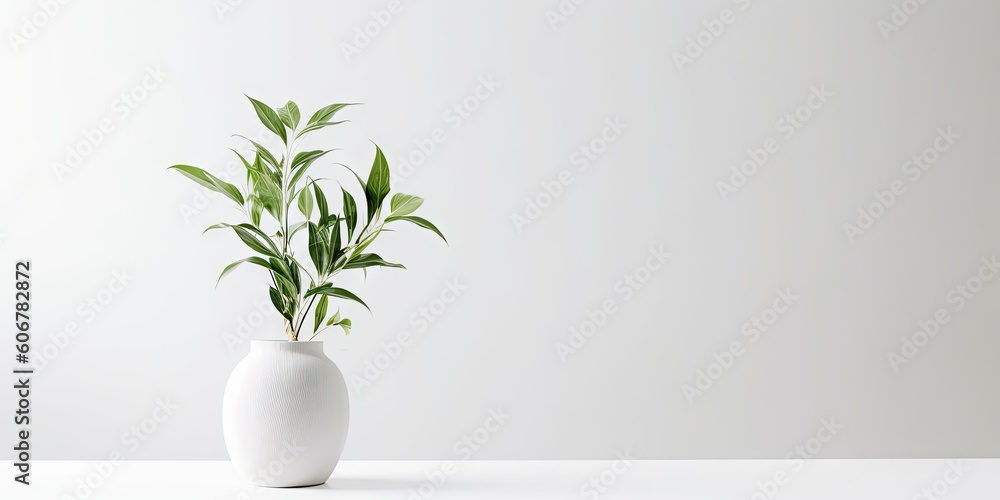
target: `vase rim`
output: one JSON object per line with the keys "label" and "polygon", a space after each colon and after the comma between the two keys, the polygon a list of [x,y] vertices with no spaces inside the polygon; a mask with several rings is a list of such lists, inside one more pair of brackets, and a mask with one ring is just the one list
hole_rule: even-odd
{"label": "vase rim", "polygon": [[280,340],[266,339],[250,339],[250,343],[285,343],[294,344],[323,343],[323,340],[316,341],[312,340],[306,341],[291,341],[284,339]]}
{"label": "vase rim", "polygon": [[255,340],[251,339],[250,345],[251,351],[275,351],[298,352],[309,352],[318,353],[323,352],[324,346],[323,341],[299,341],[277,340]]}

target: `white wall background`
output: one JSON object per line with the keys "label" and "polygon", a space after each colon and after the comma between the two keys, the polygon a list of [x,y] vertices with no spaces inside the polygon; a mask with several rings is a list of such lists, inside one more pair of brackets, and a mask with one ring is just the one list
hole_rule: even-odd
{"label": "white wall background", "polygon": [[[454,458],[456,445],[499,407],[511,418],[473,458],[604,458],[624,450],[642,458],[779,457],[805,444],[831,416],[841,428],[816,457],[996,456],[1000,447],[997,356],[1000,282],[986,282],[960,311],[947,294],[977,274],[981,259],[1000,252],[997,152],[999,3],[982,0],[929,1],[885,40],[879,26],[903,0],[587,1],[553,29],[546,15],[559,1],[403,0],[388,26],[349,60],[341,50],[387,1],[245,1],[220,16],[217,2],[70,1],[21,45],[12,39],[41,8],[37,1],[21,0],[0,7],[0,27],[7,43],[0,52],[0,169],[0,263],[9,270],[17,258],[33,260],[35,357],[56,354],[36,376],[33,402],[36,458],[99,459],[118,449],[131,459],[223,459],[226,455],[220,427],[221,396],[228,374],[249,346],[227,347],[226,336],[259,319],[254,302],[267,299],[262,274],[243,269],[214,289],[219,270],[245,253],[231,234],[200,234],[204,227],[239,215],[218,197],[201,206],[203,191],[165,167],[187,162],[223,175],[239,142],[230,135],[263,132],[243,93],[277,106],[292,98],[308,111],[332,102],[367,102],[342,114],[353,122],[321,137],[347,150],[335,158],[367,172],[375,140],[386,150],[398,181],[401,161],[440,128],[447,138],[395,188],[426,197],[423,213],[447,232],[450,247],[415,229],[387,237],[378,252],[409,266],[347,281],[374,307],[374,317],[347,305],[356,326],[351,337],[325,333],[326,352],[353,378],[402,330],[416,339],[371,385],[352,392],[352,423],[346,458]],[[771,137],[780,148],[725,202],[716,184]],[[951,320],[907,362],[893,369],[887,356],[940,308]],[[907,189],[865,233],[851,242],[843,228],[896,180]],[[736,340],[744,353],[700,396],[689,401],[682,389]],[[617,310],[565,363],[555,349],[607,299]],[[681,72],[672,57],[728,8],[732,23]],[[511,220],[566,169],[573,181],[520,233]],[[800,297],[756,340],[741,333],[744,323],[769,308],[780,288]],[[916,182],[902,169],[949,127],[960,136]],[[53,166],[105,119],[113,128],[71,172],[58,176]],[[601,135],[607,119],[628,126],[583,172],[572,155]],[[813,86],[833,93],[790,138],[776,122],[808,101]],[[445,112],[475,92],[482,77],[501,83],[458,127]],[[638,290],[616,283],[646,264],[650,246],[673,254]],[[177,406],[141,443],[127,434],[152,415],[159,399]],[[425,325],[412,316],[435,304],[451,279],[466,289]],[[282,338],[276,315],[251,330],[253,338]],[[149,68],[160,68],[166,76],[149,91],[138,91]],[[102,291],[121,269],[132,278],[119,294]],[[126,115],[116,100],[130,91],[144,96]],[[0,406],[13,408],[12,390],[0,390]],[[313,168],[349,183],[333,166]],[[97,312],[86,301],[113,298]],[[12,294],[4,292],[0,307],[12,310]],[[0,442],[14,438],[7,418]]]}

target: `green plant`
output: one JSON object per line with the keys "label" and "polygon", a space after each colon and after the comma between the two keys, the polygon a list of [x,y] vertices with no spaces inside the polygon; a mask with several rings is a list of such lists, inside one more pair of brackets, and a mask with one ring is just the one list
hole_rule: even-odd
{"label": "green plant", "polygon": [[[255,255],[230,263],[221,273],[219,281],[243,263],[255,264],[267,270],[271,279],[269,293],[272,304],[283,317],[288,341],[297,341],[307,327],[312,333],[311,339],[327,327],[340,326],[349,335],[352,324],[337,311],[328,315],[330,299],[347,299],[368,307],[356,294],[332,284],[333,277],[345,270],[379,267],[405,268],[401,264],[391,263],[376,254],[364,252],[382,232],[386,224],[399,221],[409,222],[434,232],[444,240],[443,234],[430,222],[413,214],[424,202],[420,197],[399,193],[390,198],[388,214],[384,209],[384,203],[390,191],[388,166],[384,155],[378,145],[367,182],[346,165],[335,163],[352,172],[363,190],[365,200],[364,217],[352,194],[341,186],[341,209],[339,213],[331,212],[326,195],[315,178],[306,175],[314,162],[336,149],[296,151],[305,135],[345,121],[332,121],[337,112],[351,104],[333,104],[320,109],[300,128],[300,110],[291,100],[278,110],[248,96],[261,122],[283,142],[284,151],[280,158],[258,143],[248,139],[255,151],[252,162],[233,149],[247,170],[246,185],[244,191],[202,169],[188,165],[169,166],[203,186],[221,194],[239,206],[248,221],[239,224],[220,223],[206,229],[230,228]],[[293,238],[301,231],[308,240],[309,262],[298,259],[293,249]],[[292,215],[293,205],[302,214],[301,218]],[[273,220],[261,219],[265,211]]]}

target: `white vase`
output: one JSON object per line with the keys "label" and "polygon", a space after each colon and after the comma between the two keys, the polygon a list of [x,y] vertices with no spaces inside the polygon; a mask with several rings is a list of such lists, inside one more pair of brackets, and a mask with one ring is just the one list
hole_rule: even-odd
{"label": "white vase", "polygon": [[341,371],[323,352],[323,342],[252,341],[249,353],[233,370],[226,387],[223,400],[223,433],[230,458],[242,477],[253,485],[273,487],[295,487],[322,484],[329,478],[338,462],[344,447],[348,430],[349,410],[347,387]]}

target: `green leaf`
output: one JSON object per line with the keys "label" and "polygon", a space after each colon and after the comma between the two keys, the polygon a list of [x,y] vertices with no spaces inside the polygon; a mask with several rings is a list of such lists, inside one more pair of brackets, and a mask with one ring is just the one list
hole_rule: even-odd
{"label": "green leaf", "polygon": [[244,243],[253,250],[264,255],[271,257],[277,257],[280,253],[272,240],[258,228],[250,224],[245,223],[236,225],[221,223],[210,227],[206,231],[219,228],[232,228]]}
{"label": "green leaf", "polygon": [[297,185],[299,181],[307,172],[314,161],[328,152],[337,150],[337,148],[325,151],[313,151],[300,153],[296,155],[293,161],[292,174],[288,183],[289,188],[293,188]]}
{"label": "green leaf", "polygon": [[293,224],[289,230],[290,235],[289,238],[292,238],[299,231],[305,227],[307,227],[308,221],[305,221]]}
{"label": "green leaf", "polygon": [[308,167],[313,162],[319,158],[332,151],[337,149],[331,149],[329,150],[321,150],[305,151],[297,153],[293,159],[291,169],[293,170],[300,167]]}
{"label": "green leaf", "polygon": [[338,309],[335,313],[330,319],[327,323],[327,326],[330,326],[340,321],[341,319],[340,310],[338,307]]}
{"label": "green leaf", "polygon": [[408,221],[426,229],[433,231],[447,243],[446,239],[440,230],[427,220],[417,216],[407,215],[402,216],[391,216],[385,219],[387,223],[398,220]]}
{"label": "green leaf", "polygon": [[236,135],[236,136],[248,141],[254,146],[257,154],[264,160],[265,164],[271,167],[274,172],[280,171],[281,167],[280,164],[270,151],[262,145],[242,135]]}
{"label": "green leaf", "polygon": [[290,270],[292,279],[295,286],[296,292],[301,291],[301,281],[300,270],[296,261],[290,256],[285,255],[285,260],[286,264]]}
{"label": "green leaf", "polygon": [[294,190],[301,178],[306,174],[309,169],[307,167],[296,170],[292,173],[288,182],[288,187],[290,190]]}
{"label": "green leaf", "polygon": [[298,197],[298,207],[300,211],[305,217],[307,220],[310,219],[313,210],[314,202],[312,191],[307,188],[301,190]]}
{"label": "green leaf", "polygon": [[283,299],[277,289],[273,287],[269,287],[269,293],[272,303],[279,312],[279,313],[283,313],[284,309]]}
{"label": "green leaf", "polygon": [[335,163],[335,165],[341,166],[345,168],[351,172],[358,181],[360,186],[361,186],[362,190],[366,190],[366,184],[356,172],[348,166],[341,163]]}
{"label": "green leaf", "polygon": [[386,261],[376,254],[370,253],[365,254],[361,254],[349,260],[343,269],[358,269],[376,266],[406,269],[404,265],[388,262]]}
{"label": "green leaf", "polygon": [[250,212],[251,220],[254,226],[260,226],[261,218],[262,213],[264,209],[264,205],[256,195],[250,195],[248,199],[250,202]]}
{"label": "green leaf", "polygon": [[322,227],[326,227],[329,217],[329,211],[327,199],[318,184],[314,181],[312,183],[316,201],[316,205],[319,212],[319,217],[318,224]]}
{"label": "green leaf", "polygon": [[354,250],[353,254],[358,255],[366,249],[377,237],[383,229],[380,228],[375,231],[364,238],[363,240],[359,241]]}
{"label": "green leaf", "polygon": [[417,196],[398,193],[392,197],[390,204],[391,210],[391,215],[399,216],[411,214],[421,206],[424,200]]}
{"label": "green leaf", "polygon": [[324,295],[351,300],[359,303],[371,311],[367,304],[350,291],[341,288],[333,287],[331,284],[327,283],[319,287],[314,288],[308,291],[305,296],[306,297],[319,294]]}
{"label": "green leaf", "polygon": [[232,148],[229,148],[230,152],[231,151],[238,156],[245,167],[249,170],[253,168],[246,158],[239,152]]}
{"label": "green leaf", "polygon": [[277,248],[267,235],[258,228],[250,224],[244,223],[234,225],[227,223],[219,223],[208,227],[203,231],[206,233],[211,230],[223,228],[232,228],[235,230],[241,230],[250,232],[264,240],[264,243],[277,252]]}
{"label": "green leaf", "polygon": [[281,188],[267,172],[257,171],[251,171],[251,176],[254,183],[254,189],[260,202],[263,206],[276,220],[280,221],[284,208],[282,200]]}
{"label": "green leaf", "polygon": [[343,211],[348,233],[348,241],[352,240],[357,223],[357,206],[353,196],[342,187],[343,201]]}
{"label": "green leaf", "polygon": [[240,265],[244,263],[252,263],[263,267],[269,269],[268,262],[263,258],[252,256],[232,263],[225,267],[218,279],[217,284],[226,276],[234,270]]}
{"label": "green leaf", "polygon": [[314,323],[314,331],[318,330],[322,324],[326,316],[328,305],[328,296],[324,295],[319,298],[315,312]]}
{"label": "green leaf", "polygon": [[202,169],[188,165],[174,165],[168,168],[176,170],[204,187],[223,194],[241,206],[245,204],[245,199],[237,187],[222,180]]}
{"label": "green leaf", "polygon": [[294,285],[291,271],[287,264],[284,260],[273,257],[268,259],[269,267],[275,274],[288,280],[289,284]]}
{"label": "green leaf", "polygon": [[345,318],[333,324],[339,326],[343,329],[346,335],[350,335],[350,331],[352,327],[352,323],[350,319]]}
{"label": "green leaf", "polygon": [[377,213],[390,189],[389,184],[389,169],[384,155],[380,148],[376,145],[376,153],[368,180],[365,186],[365,191],[367,206],[367,218],[370,223]]}
{"label": "green leaf", "polygon": [[269,287],[269,296],[274,306],[283,317],[289,321],[292,321],[292,316],[279,291],[273,287]]}
{"label": "green leaf", "polygon": [[324,128],[328,126],[336,125],[341,124],[347,122],[346,120],[342,121],[337,121],[333,122],[327,121],[310,124],[297,133],[296,138],[301,137],[306,134],[310,132]]}
{"label": "green leaf", "polygon": [[250,171],[254,170],[256,167],[249,162],[242,154],[238,152],[234,149],[230,148],[231,151],[238,156],[242,163],[245,167],[247,171],[247,179],[250,180]]}
{"label": "green leaf", "polygon": [[266,246],[259,241],[251,232],[243,228],[237,227],[233,227],[239,237],[248,247],[257,252],[269,256],[275,256],[279,253],[269,238],[265,236],[261,237],[269,244]]}
{"label": "green leaf", "polygon": [[321,122],[326,122],[331,118],[341,109],[347,106],[355,105],[359,103],[340,103],[336,104],[332,104],[322,108],[315,112],[309,120],[307,125],[310,125]]}
{"label": "green leaf", "polygon": [[328,245],[327,253],[330,257],[327,263],[326,271],[329,273],[333,271],[337,262],[343,254],[344,249],[342,248],[341,237],[341,232],[340,228],[339,217],[335,216],[334,217],[331,227],[332,228]]}
{"label": "green leaf", "polygon": [[284,124],[288,126],[288,128],[294,130],[297,126],[300,120],[300,111],[296,103],[292,101],[288,101],[285,106],[277,110],[279,117]]}
{"label": "green leaf", "polygon": [[316,224],[309,222],[308,224],[309,238],[308,245],[310,257],[318,273],[322,273],[326,269],[328,264],[327,243],[325,232],[320,229]]}
{"label": "green leaf", "polygon": [[285,126],[277,113],[271,108],[262,102],[247,96],[246,97],[251,101],[259,119],[266,127],[280,137],[283,142],[287,144],[287,136]]}
{"label": "green leaf", "polygon": [[272,257],[268,261],[269,266],[278,282],[279,287],[285,296],[289,296],[298,295],[298,288],[296,284],[291,270],[286,262]]}

